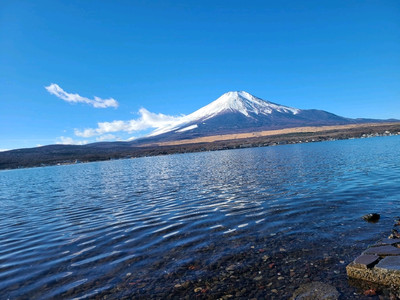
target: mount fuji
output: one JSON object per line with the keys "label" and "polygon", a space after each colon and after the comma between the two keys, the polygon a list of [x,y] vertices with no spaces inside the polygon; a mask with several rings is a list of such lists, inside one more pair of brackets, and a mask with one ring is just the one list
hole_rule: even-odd
{"label": "mount fuji", "polygon": [[168,126],[158,129],[149,135],[145,140],[178,140],[213,135],[252,132],[266,130],[273,130],[286,128],[310,126],[342,125],[372,122],[379,122],[382,120],[360,119],[352,119],[339,116],[322,110],[310,109],[304,110],[290,107],[263,100],[244,91],[232,91],[224,94],[216,100],[194,112],[182,118],[177,122]]}
{"label": "mount fuji", "polygon": [[[328,138],[347,138],[368,135],[386,134],[392,132],[400,132],[400,120],[353,119],[342,117],[325,111],[312,109],[304,110],[286,106],[263,100],[243,91],[227,92],[211,103],[188,115],[177,119],[174,123],[155,130],[149,136],[130,141],[100,142],[84,145],[54,145],[0,152],[0,169],[75,163],[79,161],[92,161],[163,154],[237,148],[246,145],[267,145],[277,142],[288,142],[288,137],[277,136],[273,138],[266,136],[256,137],[257,141],[251,139],[258,132],[272,130],[298,127],[361,124],[348,131],[338,127],[330,130],[321,128],[319,137],[314,136],[312,127],[308,137],[322,141]],[[291,142],[301,141],[304,137],[295,135],[289,138]],[[226,135],[224,139],[218,135]]]}

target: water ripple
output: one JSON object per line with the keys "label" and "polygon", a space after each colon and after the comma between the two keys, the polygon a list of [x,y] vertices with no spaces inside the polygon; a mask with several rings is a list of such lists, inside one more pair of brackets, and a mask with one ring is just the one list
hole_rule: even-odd
{"label": "water ripple", "polygon": [[166,276],[188,270],[200,277],[203,271],[197,270],[196,260],[209,265],[227,256],[242,253],[255,248],[259,239],[267,242],[269,254],[281,250],[283,244],[287,252],[312,247],[315,256],[321,255],[340,238],[343,247],[350,246],[355,240],[364,241],[386,229],[391,218],[384,219],[368,231],[363,231],[359,216],[376,210],[390,216],[399,211],[400,162],[398,154],[400,138],[394,137],[384,139],[343,141],[324,143],[167,156],[66,166],[29,169],[0,172],[0,293],[1,297],[16,299],[35,298],[48,299],[61,298],[80,299],[91,298],[121,284],[128,284],[132,290],[141,279],[161,283]]}

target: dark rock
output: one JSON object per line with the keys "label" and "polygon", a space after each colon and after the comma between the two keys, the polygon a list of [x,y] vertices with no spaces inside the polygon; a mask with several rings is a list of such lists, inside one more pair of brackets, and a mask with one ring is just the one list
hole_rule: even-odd
{"label": "dark rock", "polygon": [[310,283],[301,285],[293,294],[291,300],[313,300],[317,299],[322,300],[335,300],[339,298],[339,293],[336,288],[330,285],[320,282],[315,281]]}
{"label": "dark rock", "polygon": [[400,249],[390,245],[387,245],[383,246],[371,247],[364,251],[363,254],[377,255],[380,256],[387,256],[400,255]]}
{"label": "dark rock", "polygon": [[368,222],[370,222],[374,223],[379,221],[380,217],[381,216],[377,213],[369,213],[371,214],[367,214],[362,217],[362,219]]}
{"label": "dark rock", "polygon": [[375,255],[371,255],[365,254],[363,255],[361,255],[354,260],[354,264],[358,267],[363,268],[370,268],[374,266],[378,261],[379,260],[379,256]]}

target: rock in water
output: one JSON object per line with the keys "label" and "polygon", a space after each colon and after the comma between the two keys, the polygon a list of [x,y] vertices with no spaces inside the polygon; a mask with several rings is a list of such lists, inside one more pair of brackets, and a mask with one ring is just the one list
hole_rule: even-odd
{"label": "rock in water", "polygon": [[377,213],[369,213],[371,214],[367,214],[362,217],[362,219],[368,222],[376,222],[380,219],[380,215]]}
{"label": "rock in water", "polygon": [[324,283],[315,281],[310,283],[301,285],[293,294],[291,300],[337,300],[339,297],[339,293],[336,288],[328,284]]}

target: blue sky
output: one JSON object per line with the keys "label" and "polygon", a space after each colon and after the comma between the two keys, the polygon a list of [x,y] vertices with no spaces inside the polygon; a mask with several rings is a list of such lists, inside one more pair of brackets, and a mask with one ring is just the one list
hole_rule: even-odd
{"label": "blue sky", "polygon": [[[387,1],[319,1],[133,1],[34,1],[4,0],[0,2],[0,149],[10,149],[58,143],[81,143],[137,137],[151,131],[149,127],[183,114],[188,114],[214,100],[227,91],[244,90],[263,99],[298,108],[313,108],[326,110],[347,117],[400,118],[400,4],[399,0]],[[84,129],[99,129],[98,123],[116,128],[113,132],[105,130],[91,134]]]}

